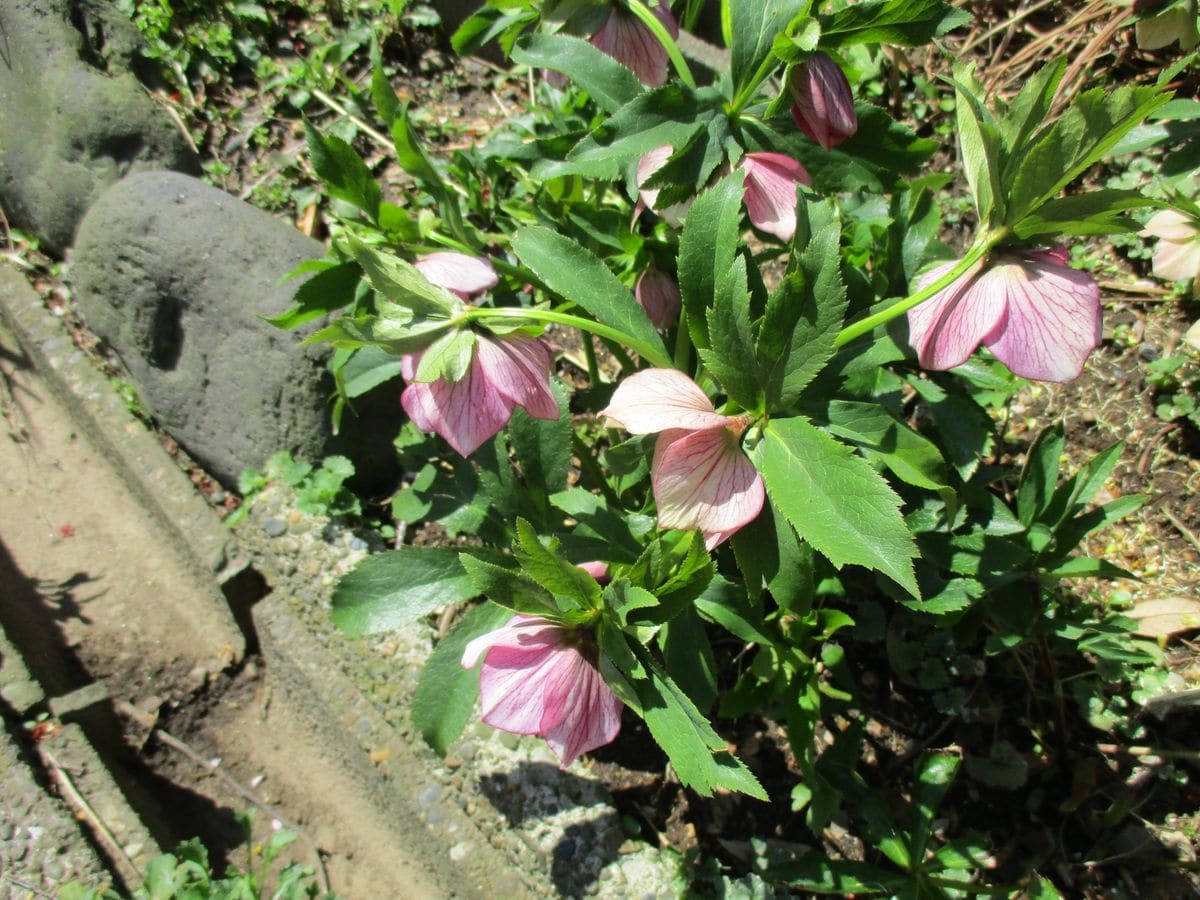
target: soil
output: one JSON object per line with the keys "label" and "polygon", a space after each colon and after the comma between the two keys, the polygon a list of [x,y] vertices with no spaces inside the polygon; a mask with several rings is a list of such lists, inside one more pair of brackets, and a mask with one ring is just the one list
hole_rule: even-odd
{"label": "soil", "polygon": [[[169,588],[169,575],[159,584],[127,584],[103,560],[108,549],[131,540],[121,529],[126,515],[105,485],[104,463],[42,397],[30,394],[10,356],[6,362],[17,413],[9,416],[10,440],[0,440],[0,470],[25,474],[0,494],[0,520],[28,522],[20,542],[5,531],[0,589],[40,609],[63,648],[88,647],[57,677],[63,690],[103,678],[112,697],[127,698],[137,709],[119,720],[129,771],[158,778],[171,800],[160,831],[162,843],[199,834],[219,860],[232,861],[242,838],[231,812],[249,805],[245,792],[292,824],[324,823],[297,845],[297,858],[312,862],[307,841],[322,848],[329,881],[345,896],[358,897],[371,872],[395,870],[395,847],[377,847],[370,822],[347,813],[355,806],[338,800],[350,790],[305,751],[305,725],[273,709],[252,650],[243,662],[215,658],[197,663],[182,629],[156,629],[120,613]],[[1078,583],[1078,595],[1125,603],[1196,594],[1200,562],[1200,434],[1185,420],[1163,421],[1146,378],[1146,362],[1176,353],[1196,314],[1189,303],[1148,281],[1145,264],[1108,250],[1114,271],[1105,289],[1105,340],[1080,379],[1067,386],[1032,385],[1008,407],[1005,440],[996,461],[1017,466],[1038,430],[1058,420],[1065,424],[1071,471],[1116,440],[1126,444],[1106,492],[1108,498],[1144,492],[1151,500],[1129,519],[1090,538],[1088,550],[1130,569],[1140,581]],[[995,724],[987,740],[1006,739],[1022,749],[1036,787],[1025,796],[961,778],[946,804],[948,832],[983,831],[1000,858],[997,880],[1018,877],[1028,859],[1057,859],[1060,879],[1084,896],[1120,891],[1143,896],[1180,896],[1199,889],[1195,879],[1170,870],[1165,848],[1195,869],[1198,792],[1185,781],[1193,769],[1099,748],[1122,742],[1072,715],[1048,746],[1032,747],[1025,725],[1057,715],[1029,682],[991,699],[998,709],[1027,709],[1021,720]],[[747,720],[722,733],[766,785],[773,802],[764,805],[727,796],[702,799],[678,786],[640,720],[627,714],[620,741],[592,754],[590,761],[643,838],[747,872],[755,860],[752,836],[799,848],[814,843],[789,797],[797,775],[780,728],[771,722]],[[203,155],[228,166],[217,180],[229,192],[260,203],[268,195],[310,235],[324,237],[319,206],[289,207],[295,196],[280,190],[307,179],[299,119],[279,114],[279,98],[251,87],[222,82],[202,97],[213,110],[197,139]],[[525,86],[480,59],[452,68],[446,50],[424,32],[413,32],[391,48],[397,90],[430,123],[440,152],[486,131],[524,102]],[[850,663],[865,692],[862,712],[875,780],[907,794],[914,758],[925,747],[987,753],[980,727],[931,711],[928,693],[894,679],[882,647],[866,646]],[[1144,745],[1193,747],[1200,717],[1185,709],[1159,721],[1145,717]],[[1177,772],[1183,787],[1148,792],[1140,832],[1106,828],[1103,817],[1124,802],[1142,801],[1145,781]],[[1168,642],[1171,666],[1190,686],[1200,681],[1200,647],[1185,633]],[[400,196],[410,183],[379,146],[359,135],[387,195]],[[233,778],[236,786],[178,750],[147,739],[147,716]],[[825,834],[825,850],[860,859],[865,851],[835,827]],[[49,301],[61,303],[61,289],[43,268],[33,280]],[[433,896],[409,873],[391,896]],[[986,59],[1000,48],[991,39],[970,47]],[[200,473],[196,484],[207,494],[221,491]],[[336,114],[327,106],[311,110],[318,123]],[[976,3],[984,24],[995,4]],[[296,21],[289,41],[304,33],[305,22]],[[182,118],[197,126],[195,110],[182,109]],[[1111,65],[1131,65],[1124,48]],[[154,655],[139,652],[145,641],[157,645]],[[363,83],[362,65],[350,76]]]}

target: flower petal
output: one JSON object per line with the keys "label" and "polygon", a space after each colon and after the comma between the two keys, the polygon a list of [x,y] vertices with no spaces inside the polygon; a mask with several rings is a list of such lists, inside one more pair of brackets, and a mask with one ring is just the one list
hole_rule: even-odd
{"label": "flower petal", "polygon": [[558,419],[560,413],[557,400],[550,388],[549,381],[552,356],[548,346],[541,339],[518,333],[514,333],[500,337],[479,336],[477,354],[478,364],[495,391],[507,399],[510,404],[521,406],[533,417],[543,419]]}
{"label": "flower petal", "polygon": [[794,102],[791,115],[805,135],[828,151],[856,133],[858,125],[850,85],[841,67],[824,53],[816,52],[804,65],[793,69],[789,84]]}
{"label": "flower petal", "polygon": [[710,400],[689,376],[675,369],[645,369],[625,379],[617,386],[609,405],[601,414],[614,420],[632,434],[647,434],[673,428],[688,429],[705,429],[722,427],[728,423],[728,418],[715,412]]}
{"label": "flower petal", "polygon": [[1200,241],[1195,240],[1184,242],[1178,242],[1165,239],[1159,241],[1154,250],[1152,269],[1156,277],[1169,281],[1183,281],[1200,276]]}
{"label": "flower petal", "polygon": [[[660,87],[666,82],[668,71],[668,56],[664,47],[642,22],[622,8],[614,6],[604,24],[591,38],[592,44],[634,72],[642,83],[650,87]],[[652,9],[672,37],[678,37],[678,25],[667,4],[652,4]]]}
{"label": "flower petal", "polygon": [[517,734],[542,734],[546,711],[545,691],[548,679],[556,678],[565,665],[573,672],[572,663],[583,658],[576,652],[562,649],[559,637],[545,635],[536,645],[521,649],[504,646],[493,647],[487,654],[480,675],[481,719],[488,725]]}
{"label": "flower petal", "polygon": [[775,153],[746,153],[740,166],[745,174],[744,204],[752,224],[759,229],[774,235],[785,241],[790,241],[794,235],[796,226],[797,185],[801,183],[811,184],[811,180],[802,165],[790,157]]}
{"label": "flower petal", "polygon": [[1053,262],[1048,254],[1034,253],[995,265],[979,280],[988,282],[989,289],[1003,294],[1008,309],[1004,329],[996,336],[984,341],[993,354],[1019,376],[1039,381],[1066,382],[1078,377],[1087,358],[1100,343],[1102,313],[1099,298],[1099,286],[1087,273]]}
{"label": "flower petal", "polygon": [[[917,351],[920,365],[928,369],[941,370],[952,368],[965,362],[983,341],[997,337],[1005,319],[1005,295],[1003,282],[989,281],[980,275],[983,263],[979,263],[926,301],[908,311],[909,342]],[[935,281],[956,265],[957,261],[938,266],[916,280],[917,290]]]}
{"label": "flower petal", "polygon": [[463,296],[482,292],[490,289],[498,283],[498,278],[491,264],[487,259],[455,252],[444,251],[430,254],[417,260],[414,265],[432,284],[451,290]]}
{"label": "flower petal", "polygon": [[513,411],[513,402],[494,387],[481,368],[479,352],[487,339],[480,339],[475,358],[462,379],[451,384],[441,379],[430,383],[410,382],[401,395],[402,405],[409,417],[420,430],[439,434],[461,455],[468,456],[483,443],[497,433],[508,421]]}
{"label": "flower petal", "polygon": [[474,668],[481,657],[494,646],[506,646],[512,648],[525,649],[533,644],[544,643],[543,635],[557,635],[554,639],[559,640],[564,628],[557,623],[539,616],[516,614],[505,625],[472,639],[465,647],[461,665],[464,669]]}
{"label": "flower petal", "polygon": [[738,439],[729,428],[721,427],[681,434],[677,429],[660,435],[652,468],[652,486],[658,509],[658,519],[660,527],[689,530],[699,528],[707,535],[723,538],[752,521],[760,513],[765,497],[764,487],[758,472],[741,450]]}
{"label": "flower petal", "polygon": [[635,296],[638,302],[645,310],[655,328],[661,330],[670,328],[677,322],[682,304],[681,294],[677,282],[669,275],[652,266],[639,277],[635,287]]}
{"label": "flower petal", "polygon": [[1182,242],[1199,238],[1197,223],[1190,217],[1177,210],[1168,209],[1160,211],[1150,218],[1139,234],[1143,236],[1152,236],[1171,241]]}
{"label": "flower petal", "polygon": [[547,682],[545,694],[545,712],[541,733],[564,767],[569,766],[580,754],[612,742],[619,734],[623,704],[604,681],[598,670],[576,651],[570,651],[578,660],[571,673],[563,666],[556,670]]}

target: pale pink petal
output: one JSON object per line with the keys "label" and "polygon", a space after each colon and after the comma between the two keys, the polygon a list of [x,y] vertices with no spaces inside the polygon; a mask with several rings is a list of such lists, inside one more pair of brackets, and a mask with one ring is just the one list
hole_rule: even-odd
{"label": "pale pink petal", "polygon": [[477,362],[480,368],[496,392],[506,398],[511,405],[521,406],[533,417],[543,419],[558,419],[559,405],[549,385],[552,357],[549,348],[541,339],[518,333],[498,337],[478,336]]}
{"label": "pale pink petal", "polygon": [[993,266],[978,281],[987,283],[988,291],[1003,294],[1007,307],[1006,323],[999,335],[983,340],[993,354],[1019,376],[1039,381],[1066,382],[1078,377],[1088,356],[1099,345],[1101,336],[1101,310],[1098,285],[1088,273],[1050,262],[1045,254],[1029,254],[1025,259],[1013,258]]}
{"label": "pale pink petal", "polygon": [[577,662],[569,678],[565,666],[556,672],[558,678],[550,681],[546,690],[546,714],[543,719],[541,733],[564,767],[568,766],[581,754],[612,742],[619,734],[623,704],[605,682],[596,668],[575,651]]}
{"label": "pale pink petal", "polygon": [[1153,258],[1153,273],[1159,278],[1169,281],[1184,281],[1200,276],[1200,240],[1185,242],[1177,242],[1165,239],[1159,241],[1155,248]]}
{"label": "pale pink petal", "polygon": [[491,264],[487,259],[455,252],[445,251],[430,254],[417,260],[414,265],[432,284],[448,289],[464,297],[491,289],[498,283],[498,278]]}
{"label": "pale pink petal", "polygon": [[607,563],[600,561],[589,561],[576,564],[593,578],[599,582],[603,583],[609,580],[609,567]]}
{"label": "pale pink petal", "polygon": [[[1005,320],[1006,301],[1003,283],[980,278],[981,262],[923,303],[908,311],[909,342],[918,352],[918,360],[923,367],[936,370],[948,369],[963,364],[982,342],[998,337]],[[916,280],[918,290],[935,281],[956,265],[958,261],[938,266]]]}
{"label": "pale pink petal", "polygon": [[[642,83],[650,87],[661,87],[667,79],[669,59],[666,50],[645,25],[633,15],[618,6],[613,6],[605,23],[591,38],[592,44],[634,72]],[[667,5],[652,5],[651,8],[673,38],[678,36],[678,26]]]}
{"label": "pale pink petal", "polygon": [[479,365],[479,352],[485,339],[480,339],[476,356],[462,379],[452,384],[440,379],[431,383],[410,383],[401,394],[402,405],[411,420],[421,431],[438,433],[461,455],[468,456],[483,443],[495,435],[508,422],[513,410],[513,403],[508,397],[496,390]]}
{"label": "pale pink petal", "polygon": [[840,66],[824,53],[817,52],[804,64],[792,70],[789,84],[794,103],[791,115],[805,135],[828,151],[856,133],[858,126],[850,84]]}
{"label": "pale pink petal", "polygon": [[763,483],[754,466],[742,452],[738,438],[727,426],[680,434],[678,429],[660,434],[652,469],[652,482],[660,527],[685,530],[698,529],[722,539],[752,521],[761,511],[765,496]]}
{"label": "pale pink petal", "polygon": [[674,428],[683,429],[706,429],[722,427],[728,423],[728,418],[715,412],[711,402],[701,389],[685,374],[675,369],[646,369],[624,379],[618,386],[602,415],[614,420],[632,434],[648,434]]}
{"label": "pale pink petal", "polygon": [[1174,209],[1166,209],[1158,212],[1148,220],[1145,226],[1139,234],[1143,236],[1151,236],[1175,242],[1184,242],[1196,239],[1198,235],[1198,228],[1195,220],[1179,211]]}
{"label": "pale pink petal", "polygon": [[546,687],[548,682],[556,678],[564,666],[573,669],[573,662],[582,659],[577,652],[562,649],[559,639],[547,635],[535,645],[521,649],[498,645],[489,651],[484,661],[480,676],[481,718],[487,725],[516,734],[542,734],[546,710]]}
{"label": "pale pink petal", "polygon": [[747,153],[739,166],[745,174],[744,203],[752,225],[787,242],[794,236],[796,225],[797,188],[799,183],[812,184],[807,172],[796,160],[782,154],[770,153]]}
{"label": "pale pink petal", "polygon": [[539,616],[516,614],[505,625],[472,639],[465,647],[461,665],[464,669],[473,669],[482,656],[494,646],[504,646],[520,649],[526,649],[532,646],[546,643],[547,635],[555,642],[559,641],[564,630],[560,624]]}
{"label": "pale pink petal", "polygon": [[641,274],[636,284],[635,291],[636,299],[646,312],[655,328],[663,330],[671,327],[677,322],[682,305],[680,290],[674,278],[652,266]]}

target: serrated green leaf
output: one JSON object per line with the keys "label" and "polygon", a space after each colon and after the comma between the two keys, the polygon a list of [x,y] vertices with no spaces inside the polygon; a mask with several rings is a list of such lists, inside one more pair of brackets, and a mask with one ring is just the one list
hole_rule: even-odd
{"label": "serrated green leaf", "polygon": [[686,217],[680,239],[678,273],[685,318],[693,344],[700,350],[708,349],[711,345],[707,312],[714,304],[722,285],[726,282],[739,245],[744,176],[736,172],[724,177],[710,189],[697,197]]}
{"label": "serrated green leaf", "polygon": [[346,397],[351,398],[359,397],[375,387],[399,376],[401,367],[400,360],[393,354],[377,346],[366,346],[353,351],[348,360],[340,367],[339,374]]}
{"label": "serrated green leaf", "polygon": [[346,201],[363,211],[372,222],[377,220],[382,196],[381,189],[367,166],[351,146],[336,136],[322,134],[306,121],[305,126],[311,163],[318,176],[324,181],[331,196]]}
{"label": "serrated green leaf", "polygon": [[947,503],[953,503],[955,498],[948,482],[948,474],[942,454],[932,442],[896,419],[880,404],[833,399],[828,403],[829,431],[835,435],[851,441],[875,456],[901,480],[918,487],[941,492]]}
{"label": "serrated green leaf", "polygon": [[1019,520],[1028,528],[1049,505],[1054,494],[1057,483],[1064,442],[1063,428],[1060,422],[1046,428],[1040,433],[1028,451],[1019,482],[1017,494],[1017,511]]}
{"label": "serrated green leaf", "polygon": [[518,537],[513,549],[514,556],[527,574],[553,596],[565,599],[575,606],[585,610],[597,608],[602,591],[595,579],[585,571],[569,562],[556,552],[557,546],[546,547],[542,544],[531,524],[526,519],[518,519],[516,523]]}
{"label": "serrated green leaf", "polygon": [[365,558],[339,582],[333,593],[331,619],[346,635],[353,637],[395,630],[447,605],[469,599],[478,593],[460,561],[458,548],[406,547],[402,549],[370,555]]}
{"label": "serrated green leaf", "polygon": [[519,571],[489,562],[464,554],[461,558],[461,564],[475,595],[485,596],[495,603],[518,612],[536,614],[557,613],[558,609],[550,593]]}
{"label": "serrated green leaf", "polygon": [[887,575],[915,596],[919,596],[911,562],[918,550],[899,512],[900,500],[882,478],[864,459],[854,456],[850,448],[827,436],[802,417],[771,420],[760,443],[750,452],[772,500],[801,536],[839,568],[847,563],[861,565]]}
{"label": "serrated green leaf", "polygon": [[756,597],[764,585],[779,607],[800,615],[807,614],[811,607],[815,592],[812,548],[798,539],[794,530],[784,517],[776,513],[772,503],[768,502],[755,520],[735,533],[731,540],[736,559],[749,591]]}
{"label": "serrated green leaf", "polygon": [[1128,210],[1161,206],[1160,202],[1144,196],[1139,191],[1107,189],[1049,200],[1013,225],[1013,232],[1023,240],[1046,235],[1081,235],[1127,233],[1137,231],[1143,226],[1138,222],[1124,213]]}
{"label": "serrated green leaf", "polygon": [[414,381],[428,383],[441,379],[451,383],[459,381],[466,375],[475,352],[477,338],[473,332],[465,330],[457,330],[446,333],[431,343],[423,352],[413,379]]}
{"label": "serrated green leaf", "polygon": [[730,71],[736,97],[755,75],[759,66],[771,51],[774,40],[789,24],[797,16],[811,6],[811,0],[739,0],[732,21],[732,44],[730,50]]}
{"label": "serrated green leaf", "polygon": [[657,639],[662,650],[665,669],[700,711],[711,708],[717,694],[716,661],[704,625],[693,607],[683,610],[660,629]]}
{"label": "serrated green leaf", "polygon": [[942,801],[957,773],[961,760],[959,756],[947,753],[932,753],[923,755],[918,763],[912,802],[913,817],[911,830],[910,853],[911,859],[918,861],[924,860],[933,831],[936,815]]}
{"label": "serrated green leaf", "polygon": [[[1043,66],[1027,80],[1000,119],[998,125],[1006,153],[1011,155],[1025,144],[1030,136],[1045,125],[1059,85],[1066,69],[1066,59],[1060,57]],[[1002,175],[1006,183],[1016,174],[1011,167],[1012,156]]]}
{"label": "serrated green leaf", "polygon": [[389,129],[393,122],[402,111],[400,102],[386,75],[377,63],[373,68],[370,89],[371,99],[380,118]]}
{"label": "serrated green leaf", "polygon": [[474,638],[503,626],[513,615],[509,609],[486,602],[470,610],[459,623],[436,647],[425,663],[410,705],[410,715],[414,725],[438,755],[445,755],[449,744],[462,732],[473,711],[478,694],[479,672],[477,668],[468,670],[462,668],[461,662],[466,645]]}
{"label": "serrated green leaf", "polygon": [[516,43],[512,55],[513,62],[535,68],[543,68],[563,73],[574,83],[589,94],[605,112],[613,114],[644,92],[645,88],[632,71],[587,41],[563,34],[528,34]]}
{"label": "serrated green leaf", "polygon": [[928,43],[934,38],[971,21],[970,14],[939,0],[876,0],[848,6],[830,15],[820,17],[823,47],[835,48],[864,43],[879,43],[903,46],[917,46]]}
{"label": "serrated green leaf", "polygon": [[719,788],[740,792],[764,801],[769,798],[752,773],[726,749],[726,744],[679,686],[647,655],[639,655],[648,677],[634,683],[642,705],[642,714],[653,737],[668,756],[681,783],[703,796],[711,796]]}
{"label": "serrated green leaf", "polygon": [[443,188],[442,179],[421,144],[420,140],[408,119],[407,111],[408,105],[399,106],[391,125],[390,132],[398,161],[403,169],[428,188]]}
{"label": "serrated green leaf", "polygon": [[410,263],[391,254],[383,253],[351,236],[349,243],[350,249],[372,286],[382,295],[398,305],[420,314],[435,316],[449,316],[462,303],[448,292],[432,284]]}
{"label": "serrated green leaf", "polygon": [[[956,120],[962,163],[975,204],[980,224],[988,226],[1004,218],[1007,193],[1003,192],[999,181],[1001,161],[1000,135],[990,115],[980,101],[969,72],[956,73],[955,89],[956,95]],[[971,82],[965,86],[960,79]]]}
{"label": "serrated green leaf", "polygon": [[629,291],[598,257],[569,237],[540,226],[527,226],[516,233],[512,240],[512,247],[517,256],[550,289],[588,312],[598,321],[630,336],[665,359],[670,359],[661,339],[644,310]]}
{"label": "serrated green leaf", "polygon": [[771,646],[773,642],[764,632],[765,627],[760,611],[750,603],[745,590],[717,574],[712,580],[704,592],[695,602],[695,610],[706,619],[715,623],[747,643],[757,643],[764,646]]}
{"label": "serrated green leaf", "polygon": [[363,277],[362,268],[355,261],[332,265],[303,282],[293,296],[293,307],[286,312],[266,319],[269,324],[284,329],[292,329],[354,303],[359,285]]}
{"label": "serrated green leaf", "polygon": [[726,394],[745,409],[753,410],[761,407],[763,396],[754,355],[754,345],[750,324],[751,295],[747,283],[747,268],[745,256],[739,255],[734,259],[726,277],[719,283],[713,307],[708,310],[708,329],[711,348],[698,350],[701,359],[709,371],[721,384]]}

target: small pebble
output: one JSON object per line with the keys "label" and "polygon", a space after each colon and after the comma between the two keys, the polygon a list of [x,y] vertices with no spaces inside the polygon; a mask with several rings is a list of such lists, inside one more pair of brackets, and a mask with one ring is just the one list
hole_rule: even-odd
{"label": "small pebble", "polygon": [[273,517],[268,517],[263,524],[263,531],[270,537],[279,537],[283,535],[287,532],[287,524]]}
{"label": "small pebble", "polygon": [[453,862],[460,862],[465,859],[469,852],[469,847],[465,842],[461,842],[454,845],[449,852],[450,857]]}

